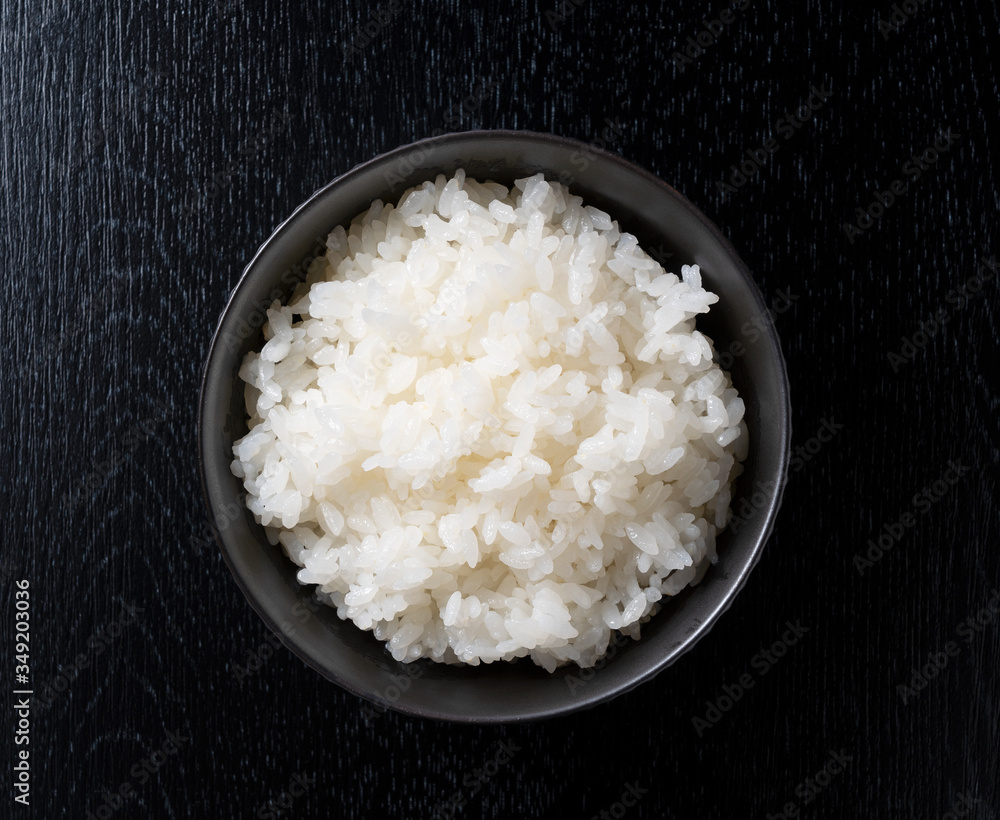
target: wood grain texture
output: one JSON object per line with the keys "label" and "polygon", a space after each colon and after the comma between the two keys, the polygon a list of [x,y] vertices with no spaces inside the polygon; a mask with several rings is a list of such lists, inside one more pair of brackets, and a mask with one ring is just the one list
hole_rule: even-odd
{"label": "wood grain texture", "polygon": [[[958,630],[1000,586],[998,505],[1000,281],[994,276],[966,300],[954,295],[1000,247],[998,231],[998,9],[990,2],[927,3],[883,34],[893,3],[850,12],[833,2],[753,2],[686,66],[671,57],[724,8],[699,3],[682,10],[515,1],[501,11],[454,1],[310,4],[156,1],[148,4],[2,4],[0,23],[0,247],[3,494],[14,514],[3,536],[1,622],[13,625],[14,579],[29,578],[32,596],[32,809],[12,808],[6,780],[0,816],[83,818],[115,803],[108,793],[127,783],[134,790],[112,817],[381,817],[589,818],[614,809],[630,785],[646,790],[626,817],[769,817],[793,801],[804,818],[938,818],[969,795],[974,818],[1000,818],[1000,621],[981,626],[967,642]],[[730,236],[769,301],[783,291],[797,298],[776,320],[791,375],[795,447],[806,446],[825,421],[844,427],[794,469],[775,533],[744,591],[710,634],[676,665],[636,691],[582,714],[524,727],[454,727],[388,713],[366,725],[357,699],[327,682],[283,648],[274,649],[213,546],[198,547],[206,518],[195,465],[195,409],[200,373],[217,317],[248,259],[273,228],[321,184],[382,151],[446,129],[521,128],[597,140],[609,121],[618,125],[608,147],[677,186]],[[873,567],[860,574],[853,560],[908,511],[916,521]],[[937,677],[905,703],[897,687],[952,640],[958,648]],[[864,233],[849,237],[843,228],[898,178],[907,188]],[[771,137],[779,145],[741,187],[726,194],[716,184]],[[748,674],[752,684],[715,724],[699,734],[692,721]],[[956,140],[917,180],[903,168],[949,127]],[[949,320],[902,364],[888,360],[940,309]],[[786,138],[780,120],[808,102],[812,85],[829,91],[829,99]],[[808,630],[772,665],[757,654],[782,637],[789,620]],[[930,504],[914,497],[945,475],[950,459],[970,468]],[[851,760],[817,791],[803,785],[826,765],[833,751]],[[310,787],[281,815],[266,812],[298,776]],[[5,627],[0,666],[5,687],[13,669],[13,631]],[[3,760],[14,753],[12,712],[0,709]],[[492,776],[478,777],[501,743],[516,751]],[[446,808],[459,790],[466,804]]]}

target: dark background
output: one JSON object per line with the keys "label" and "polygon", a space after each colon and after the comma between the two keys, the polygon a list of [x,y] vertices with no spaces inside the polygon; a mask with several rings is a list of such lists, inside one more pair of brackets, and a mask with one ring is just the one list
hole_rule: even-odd
{"label": "dark background", "polygon": [[[769,817],[791,807],[805,818],[941,816],[1000,817],[1000,623],[987,606],[1000,583],[996,494],[1000,431],[996,356],[1000,281],[984,264],[998,253],[998,9],[989,2],[880,2],[858,13],[833,2],[749,2],[687,65],[671,57],[726,7],[699,3],[685,10],[512,2],[502,12],[449,2],[211,4],[166,2],[126,4],[3,4],[0,22],[0,252],[2,315],[0,483],[13,515],[2,535],[2,681],[13,691],[15,581],[30,581],[31,747],[14,746],[13,711],[2,709],[2,761],[31,748],[31,810],[15,805],[6,761],[0,816],[71,817],[553,817],[616,816],[630,784],[642,795],[627,817]],[[542,723],[493,727],[449,725],[389,713],[366,722],[360,702],[280,647],[243,599],[208,532],[195,461],[195,413],[201,369],[218,315],[256,247],[314,190],[361,161],[413,139],[470,127],[528,129],[599,141],[674,185],[718,224],[744,258],[768,302],[784,291],[798,298],[776,319],[792,382],[794,447],[803,447],[765,554],[732,607],[697,647],[652,682],[591,711]],[[779,147],[733,192],[718,189],[742,160],[773,137]],[[906,188],[863,233],[844,230],[897,178]],[[903,169],[949,128],[953,145],[916,177]],[[777,122],[807,102],[813,85],[830,97],[797,131]],[[789,621],[806,631],[773,665],[758,654],[781,638]],[[266,807],[298,783],[309,786],[281,816]],[[869,567],[858,563],[881,534],[889,549]],[[825,421],[842,427],[827,443],[809,442]],[[506,742],[510,762],[484,768]],[[946,321],[921,334],[921,324],[940,310]],[[925,686],[913,673],[936,657]]]}

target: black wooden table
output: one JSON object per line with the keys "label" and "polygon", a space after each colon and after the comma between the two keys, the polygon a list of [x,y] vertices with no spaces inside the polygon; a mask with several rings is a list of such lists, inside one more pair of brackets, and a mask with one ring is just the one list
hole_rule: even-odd
{"label": "black wooden table", "polygon": [[[13,515],[2,536],[3,770],[0,817],[671,818],[1000,817],[1000,557],[998,553],[998,196],[1000,16],[995,2],[884,1],[861,13],[832,2],[697,4],[682,12],[573,0],[507,3],[504,12],[452,1],[258,5],[164,2],[128,4],[3,4],[0,22],[0,264],[2,272],[2,489]],[[557,133],[608,148],[650,169],[698,204],[732,240],[772,304],[792,380],[795,461],[775,534],[735,605],[696,648],[650,684],[586,713],[533,725],[461,727],[390,714],[366,722],[361,703],[281,648],[241,596],[208,532],[195,463],[195,409],[201,369],[215,322],[244,265],[273,228],[315,189],[365,159],[420,137],[469,128],[515,128]],[[29,654],[18,660],[16,634],[28,612]],[[30,808],[14,800],[26,764]]]}

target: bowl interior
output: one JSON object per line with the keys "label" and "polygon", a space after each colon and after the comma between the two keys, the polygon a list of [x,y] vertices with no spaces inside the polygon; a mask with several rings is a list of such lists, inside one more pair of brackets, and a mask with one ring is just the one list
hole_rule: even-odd
{"label": "bowl interior", "polygon": [[[483,722],[535,719],[589,707],[629,689],[666,667],[701,636],[727,607],[756,560],[770,530],[784,484],[790,439],[788,386],[781,352],[761,295],[732,247],[697,209],[662,181],[616,156],[554,135],[494,131],[453,134],[397,149],[356,168],[320,190],[273,233],[248,266],[221,318],[205,369],[199,419],[199,454],[205,495],[225,557],[241,589],[264,620],[292,650],[330,679],[383,707],[440,719]],[[341,620],[295,579],[296,568],[280,547],[272,546],[243,504],[242,482],[231,474],[232,443],[248,431],[242,385],[237,374],[245,353],[262,345],[266,309],[274,299],[285,300],[313,257],[324,252],[326,234],[368,208],[374,198],[395,202],[406,188],[461,167],[472,177],[507,183],[539,171],[566,184],[586,202],[606,211],[669,269],[678,272],[682,264],[700,264],[705,284],[721,298],[697,326],[714,340],[717,351],[731,351],[723,360],[745,403],[751,449],[735,488],[732,509],[745,511],[737,532],[727,529],[718,539],[719,560],[699,584],[664,602],[661,612],[643,627],[642,640],[621,639],[593,671],[564,666],[551,675],[527,660],[470,667],[448,666],[425,661],[409,664],[395,662],[375,636]]]}

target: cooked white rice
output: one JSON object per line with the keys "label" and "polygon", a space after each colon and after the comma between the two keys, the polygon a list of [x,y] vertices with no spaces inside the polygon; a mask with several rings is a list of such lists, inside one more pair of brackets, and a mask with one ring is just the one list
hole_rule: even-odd
{"label": "cooked white rice", "polygon": [[748,446],[743,402],[713,358],[712,342],[695,329],[694,317],[719,299],[703,288],[698,266],[682,266],[681,277],[663,271],[613,219],[540,174],[516,181],[515,188],[468,179],[462,170],[407,191],[396,206],[377,201],[346,230],[338,226],[287,306],[271,305],[262,351],[248,355],[239,374],[246,382],[250,432],[234,446],[233,472],[245,481],[248,508],[299,567],[299,582],[316,585],[339,614],[384,641],[395,659],[479,663],[527,656],[550,671],[566,661],[589,667],[605,652],[615,629],[638,639],[640,624],[668,597],[696,581],[715,556],[715,537],[726,523],[732,484]]}

